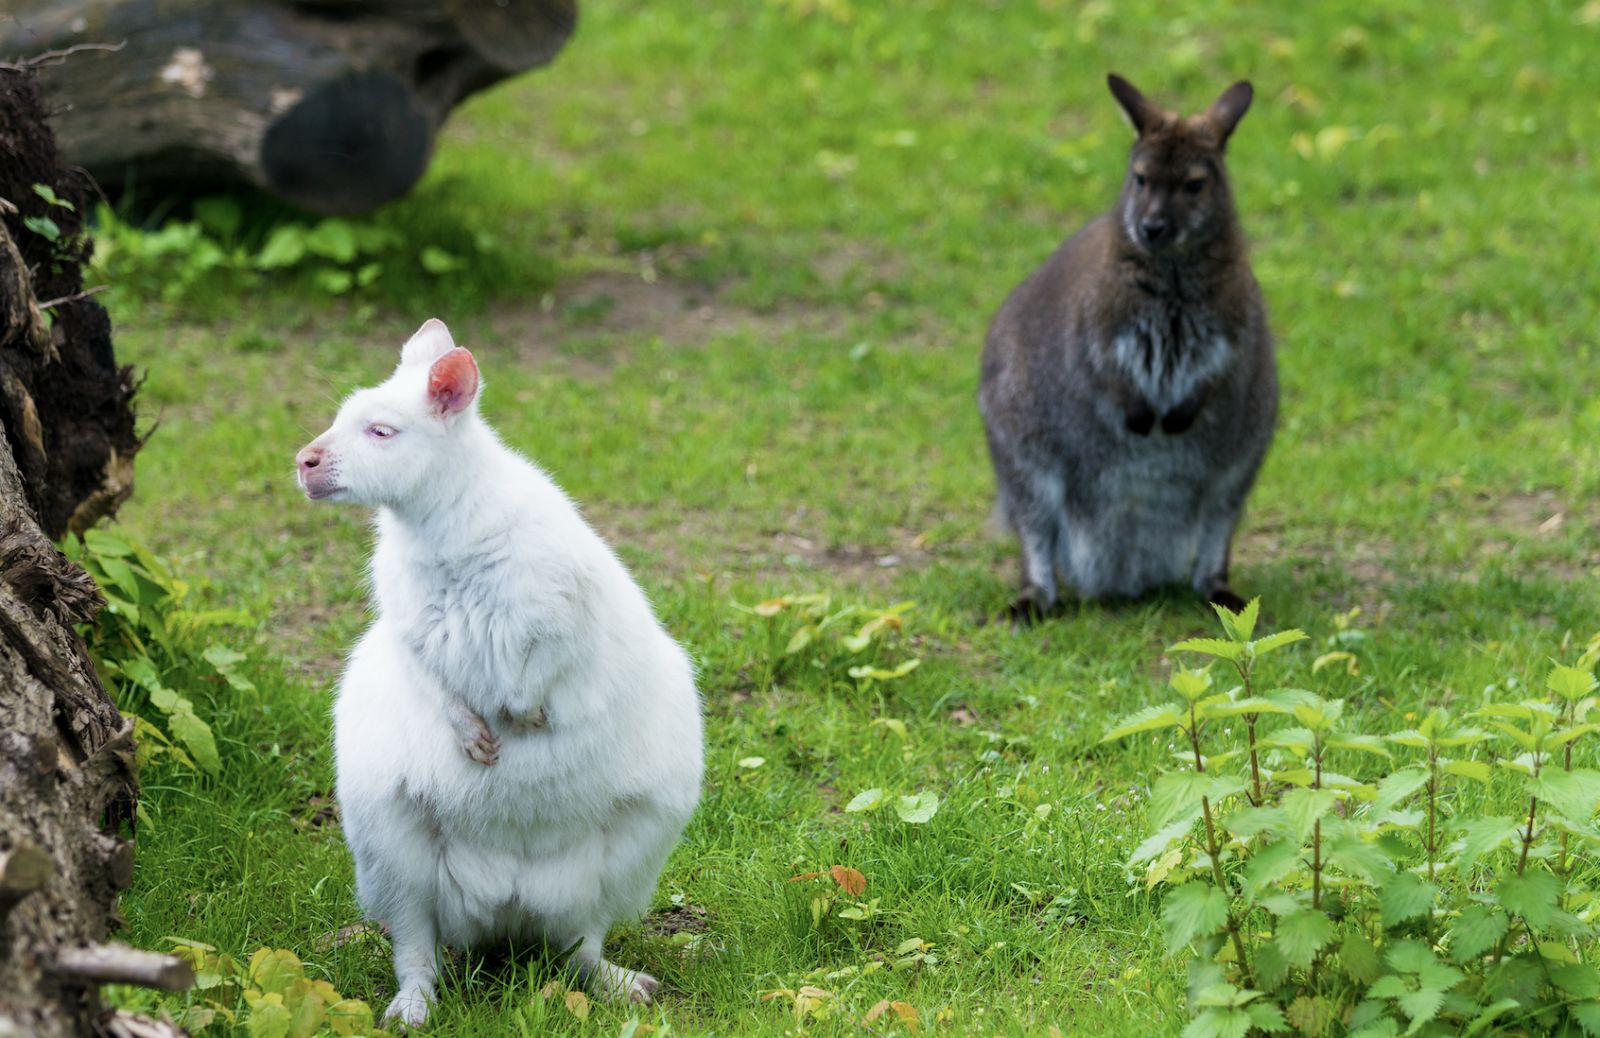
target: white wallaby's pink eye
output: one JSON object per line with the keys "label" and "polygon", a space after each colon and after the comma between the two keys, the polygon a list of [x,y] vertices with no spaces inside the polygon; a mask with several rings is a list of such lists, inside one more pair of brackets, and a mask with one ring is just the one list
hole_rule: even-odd
{"label": "white wallaby's pink eye", "polygon": [[387,439],[396,435],[397,430],[390,426],[380,423],[373,423],[366,428],[367,435],[377,439]]}

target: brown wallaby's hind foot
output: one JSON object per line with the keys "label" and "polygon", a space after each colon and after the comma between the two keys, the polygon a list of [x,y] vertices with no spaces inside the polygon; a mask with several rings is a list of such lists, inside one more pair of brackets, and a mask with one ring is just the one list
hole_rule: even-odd
{"label": "brown wallaby's hind foot", "polygon": [[1044,619],[1053,612],[1053,605],[1042,588],[1031,584],[1023,587],[1016,599],[1002,612],[1002,618],[1017,628],[1030,626]]}
{"label": "brown wallaby's hind foot", "polygon": [[1232,612],[1237,613],[1243,610],[1248,603],[1225,584],[1212,589],[1207,596],[1207,602],[1213,605],[1220,606]]}

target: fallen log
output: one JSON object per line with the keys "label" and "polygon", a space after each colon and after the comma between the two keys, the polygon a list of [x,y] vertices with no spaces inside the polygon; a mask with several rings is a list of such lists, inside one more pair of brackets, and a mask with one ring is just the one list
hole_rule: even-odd
{"label": "fallen log", "polygon": [[576,27],[575,0],[28,0],[13,0],[11,18],[0,17],[0,61],[14,62],[95,42],[115,50],[87,50],[60,64],[43,63],[38,74],[56,114],[57,137],[66,159],[87,169],[108,191],[131,185],[199,191],[242,180],[308,211],[331,214],[361,213],[407,192],[425,170],[437,132],[451,110],[472,92],[552,60]]}

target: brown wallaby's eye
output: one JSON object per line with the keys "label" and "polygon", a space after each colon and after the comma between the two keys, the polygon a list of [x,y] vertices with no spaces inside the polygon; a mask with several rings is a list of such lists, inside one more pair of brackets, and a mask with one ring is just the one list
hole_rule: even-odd
{"label": "brown wallaby's eye", "polygon": [[1186,181],[1184,185],[1184,190],[1191,195],[1200,193],[1203,189],[1205,185],[1205,178],[1194,178]]}
{"label": "brown wallaby's eye", "polygon": [[1144,188],[1146,185],[1146,178],[1141,174],[1135,173],[1134,177],[1136,185],[1140,188]]}

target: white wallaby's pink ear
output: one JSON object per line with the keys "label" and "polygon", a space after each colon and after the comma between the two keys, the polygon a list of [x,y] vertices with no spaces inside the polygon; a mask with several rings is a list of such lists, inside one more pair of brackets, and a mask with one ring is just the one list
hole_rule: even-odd
{"label": "white wallaby's pink ear", "polygon": [[431,364],[456,346],[449,331],[442,321],[436,318],[431,318],[422,325],[405,344],[402,349],[401,361],[402,365],[422,364]]}
{"label": "white wallaby's pink ear", "polygon": [[433,362],[429,370],[428,399],[432,412],[439,417],[447,417],[467,410],[476,397],[480,384],[478,368],[470,352],[462,348],[452,348]]}

